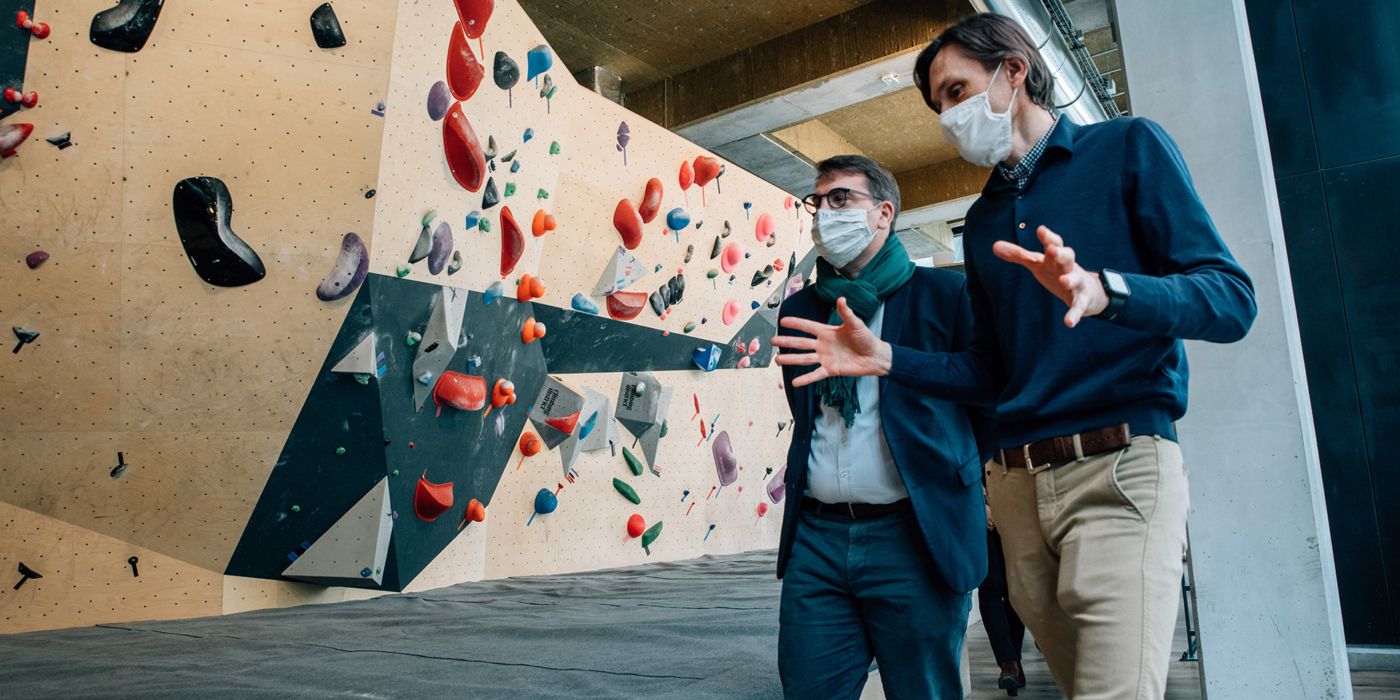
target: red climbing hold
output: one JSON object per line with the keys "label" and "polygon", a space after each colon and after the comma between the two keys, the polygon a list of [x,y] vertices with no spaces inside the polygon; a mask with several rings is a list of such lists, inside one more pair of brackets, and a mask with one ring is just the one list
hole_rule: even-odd
{"label": "red climbing hold", "polygon": [[474,411],[484,408],[486,401],[486,385],[483,377],[467,375],[452,371],[444,371],[436,382],[432,396],[435,404],[440,407],[446,406],[465,411]]}
{"label": "red climbing hold", "polygon": [[580,417],[580,412],[576,411],[568,416],[546,419],[546,423],[550,426],[567,434],[572,434]]}
{"label": "red climbing hold", "polygon": [[17,147],[27,139],[34,129],[33,124],[23,123],[15,123],[11,124],[0,124],[0,159],[6,159],[14,156]]}
{"label": "red climbing hold", "polygon": [[444,151],[451,173],[459,185],[472,192],[481,190],[486,170],[485,156],[478,138],[462,110],[460,102],[452,104],[443,122],[443,135]]}
{"label": "red climbing hold", "polygon": [[698,156],[694,162],[694,180],[695,184],[702,188],[719,176],[721,166],[720,160],[712,156]]}
{"label": "red climbing hold", "polygon": [[545,291],[545,287],[541,279],[533,277],[528,274],[523,275],[517,288],[517,301],[524,302],[544,296]]}
{"label": "red climbing hold", "polygon": [[449,45],[449,50],[446,65],[447,84],[454,98],[460,101],[468,100],[475,94],[484,76],[484,69],[470,47],[467,35],[464,33],[463,24],[459,22],[455,25]]}
{"label": "red climbing hold", "polygon": [[466,510],[466,519],[475,522],[483,522],[486,516],[484,506],[476,499],[471,499]]}
{"label": "red climbing hold", "polygon": [[454,0],[458,15],[464,27],[466,36],[473,39],[481,38],[494,9],[494,0]]}
{"label": "red climbing hold", "polygon": [[683,161],[680,168],[679,175],[679,182],[680,186],[683,191],[687,190],[694,182],[694,171],[689,161]]}
{"label": "red climbing hold", "polygon": [[630,516],[627,525],[627,531],[630,538],[640,537],[645,530],[645,520],[638,514],[634,514]]}
{"label": "red climbing hold", "polygon": [[543,447],[543,442],[537,435],[531,432],[525,432],[521,437],[518,444],[520,450],[523,455],[527,457],[532,457],[538,454]]}
{"label": "red climbing hold", "polygon": [[620,291],[606,297],[608,314],[616,320],[631,320],[637,317],[648,303],[648,295],[644,292],[630,292]]}
{"label": "red climbing hold", "polygon": [[767,241],[773,234],[775,230],[775,224],[773,216],[765,211],[758,218],[755,227],[755,235],[757,240],[761,242]]}
{"label": "red climbing hold", "polygon": [[534,237],[541,237],[557,228],[557,223],[555,217],[551,214],[547,214],[543,209],[539,209],[533,217],[532,226],[532,233]]}
{"label": "red climbing hold", "polygon": [[635,249],[642,242],[642,229],[643,219],[629,199],[621,199],[617,205],[614,215],[614,225],[621,236],[625,248],[629,250]]}
{"label": "red climbing hold", "polygon": [[657,215],[662,202],[663,190],[661,180],[652,177],[646,184],[645,193],[639,211],[643,223],[651,223]]}
{"label": "red climbing hold", "polygon": [[514,219],[513,215],[508,206],[502,206],[499,219],[502,239],[501,265],[500,270],[502,278],[509,275],[513,270],[523,255],[525,242],[522,231]]}
{"label": "red climbing hold", "polygon": [[454,500],[452,491],[453,483],[435,484],[426,481],[426,469],[417,484],[414,501],[415,514],[422,520],[431,522],[444,513],[451,509]]}

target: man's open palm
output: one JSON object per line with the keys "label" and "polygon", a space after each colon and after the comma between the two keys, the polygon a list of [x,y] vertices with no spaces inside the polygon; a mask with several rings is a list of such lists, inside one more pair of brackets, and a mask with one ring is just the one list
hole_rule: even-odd
{"label": "man's open palm", "polygon": [[837,309],[843,325],[835,326],[793,317],[782,318],[783,327],[811,334],[813,338],[780,335],[773,338],[771,342],[774,347],[810,351],[805,353],[784,353],[778,355],[776,360],[779,365],[819,365],[816,369],[794,379],[792,385],[795,389],[831,376],[879,376],[889,372],[890,350],[849,307],[844,297],[837,300]]}
{"label": "man's open palm", "polygon": [[1047,290],[1054,294],[1070,307],[1065,317],[1065,324],[1073,329],[1083,317],[1096,315],[1106,308],[1109,300],[1097,275],[1087,271],[1076,262],[1073,249],[1064,245],[1062,238],[1043,225],[1037,229],[1038,238],[1045,247],[1045,253],[1034,253],[1008,241],[999,241],[992,246],[994,253],[1004,260],[1025,266]]}

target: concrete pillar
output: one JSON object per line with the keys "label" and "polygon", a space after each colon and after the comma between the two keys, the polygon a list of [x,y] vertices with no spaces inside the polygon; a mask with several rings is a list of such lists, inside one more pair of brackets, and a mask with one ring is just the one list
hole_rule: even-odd
{"label": "concrete pillar", "polygon": [[1116,6],[1126,72],[1136,115],[1159,121],[1180,145],[1201,196],[1228,246],[1255,282],[1260,315],[1247,339],[1234,345],[1188,344],[1191,378],[1189,412],[1178,428],[1190,475],[1192,507],[1189,525],[1199,619],[1204,692],[1211,699],[1258,698],[1310,700],[1352,698],[1324,497],[1290,277],[1252,51],[1242,0],[1118,0]]}

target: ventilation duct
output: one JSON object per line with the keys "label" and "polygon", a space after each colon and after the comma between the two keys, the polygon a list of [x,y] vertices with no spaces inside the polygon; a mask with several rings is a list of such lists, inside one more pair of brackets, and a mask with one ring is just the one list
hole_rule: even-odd
{"label": "ventilation duct", "polygon": [[972,5],[980,12],[990,12],[1006,16],[1024,28],[1040,52],[1054,79],[1054,100],[1056,108],[1079,124],[1087,124],[1105,121],[1111,117],[1097,98],[1085,75],[1042,0],[971,0]]}

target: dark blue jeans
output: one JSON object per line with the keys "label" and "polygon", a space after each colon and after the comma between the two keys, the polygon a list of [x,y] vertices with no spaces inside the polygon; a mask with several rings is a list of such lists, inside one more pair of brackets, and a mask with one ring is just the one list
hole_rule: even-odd
{"label": "dark blue jeans", "polygon": [[953,592],[937,574],[924,546],[912,511],[863,521],[802,512],[783,582],[780,616],[779,671],[788,700],[858,699],[865,684],[872,655],[877,661],[886,697],[892,699],[961,700],[960,661],[972,594]]}

